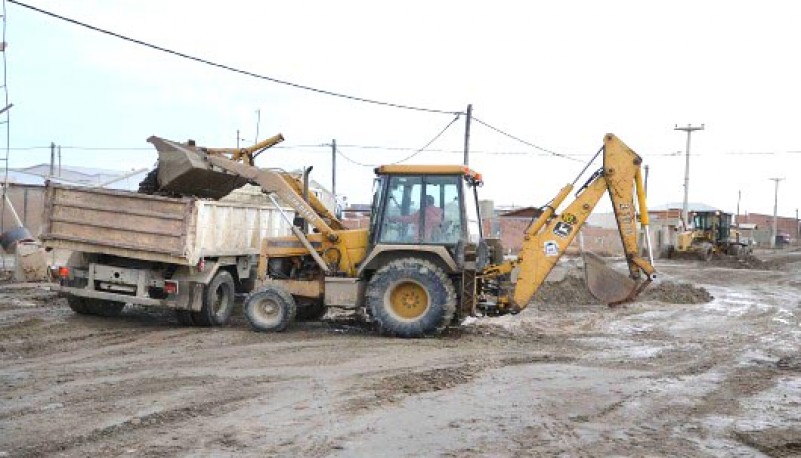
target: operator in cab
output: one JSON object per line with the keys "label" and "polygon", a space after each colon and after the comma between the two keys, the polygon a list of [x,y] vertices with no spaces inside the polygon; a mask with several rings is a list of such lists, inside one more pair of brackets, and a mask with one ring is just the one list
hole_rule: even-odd
{"label": "operator in cab", "polygon": [[443,210],[435,205],[435,201],[434,197],[430,195],[426,195],[423,201],[423,207],[419,210],[408,215],[402,216],[395,216],[391,217],[391,221],[406,223],[412,223],[414,226],[415,235],[419,237],[419,228],[421,216],[421,211],[425,213],[423,215],[425,221],[423,231],[423,242],[432,242],[435,229],[439,228],[443,220]]}

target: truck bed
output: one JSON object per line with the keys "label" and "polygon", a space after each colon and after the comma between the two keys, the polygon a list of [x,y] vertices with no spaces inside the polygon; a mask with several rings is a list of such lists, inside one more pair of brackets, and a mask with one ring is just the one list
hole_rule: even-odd
{"label": "truck bed", "polygon": [[262,237],[289,235],[289,225],[283,220],[275,207],[229,201],[215,201],[192,198],[171,198],[124,191],[50,184],[47,189],[45,200],[44,228],[41,237],[46,247],[93,253],[100,253],[137,259],[188,265],[194,265],[203,257],[235,256],[249,254],[258,254]]}

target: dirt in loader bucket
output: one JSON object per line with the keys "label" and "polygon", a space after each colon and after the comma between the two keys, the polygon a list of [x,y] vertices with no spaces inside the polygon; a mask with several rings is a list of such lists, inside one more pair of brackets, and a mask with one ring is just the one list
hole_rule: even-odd
{"label": "dirt in loader bucket", "polygon": [[204,198],[219,199],[247,183],[247,179],[237,176],[213,167],[206,158],[206,153],[191,145],[171,141],[154,136],[147,139],[157,150],[159,155],[158,164],[158,191]]}
{"label": "dirt in loader bucket", "polygon": [[601,257],[589,251],[583,251],[585,283],[592,295],[602,303],[611,305],[621,303],[626,301],[632,299],[635,294],[638,284],[631,278],[609,267]]}

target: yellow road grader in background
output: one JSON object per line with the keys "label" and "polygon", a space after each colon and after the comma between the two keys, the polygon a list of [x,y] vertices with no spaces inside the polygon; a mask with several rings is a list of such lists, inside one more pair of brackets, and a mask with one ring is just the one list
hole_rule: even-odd
{"label": "yellow road grader in background", "polygon": [[[256,287],[245,297],[244,312],[251,326],[258,331],[283,331],[296,317],[321,318],[328,306],[362,311],[383,333],[404,337],[417,337],[435,333],[470,316],[516,313],[524,309],[585,222],[603,195],[609,192],[628,264],[628,275],[619,274],[590,253],[584,256],[588,289],[603,302],[611,304],[632,300],[656,277],[649,246],[649,259],[639,256],[638,223],[646,226],[648,217],[640,170],[641,158],[614,135],[604,136],[603,164],[576,192],[573,200],[561,212],[556,212],[570,195],[579,179],[561,189],[525,231],[523,247],[517,259],[504,261],[498,241],[483,237],[477,190],[483,184],[481,175],[466,167],[454,165],[387,165],[376,168],[370,225],[365,229],[348,229],[312,195],[304,195],[302,181],[281,170],[256,168],[245,154],[238,157],[156,137],[147,139],[159,150],[158,188],[214,198],[248,182],[259,186],[279,210],[287,206],[294,210],[294,219],[282,211],[282,216],[292,224],[292,236],[263,238],[257,268]],[[516,282],[511,281],[513,269],[518,271]]]}
{"label": "yellow road grader in background", "polygon": [[733,256],[739,258],[746,258],[752,255],[752,247],[750,242],[741,237],[739,231],[734,227],[732,214],[716,210],[714,211],[695,211],[688,213],[691,220],[691,229],[676,233],[676,243],[667,247],[667,258],[695,258],[705,261],[711,260],[713,256]]}

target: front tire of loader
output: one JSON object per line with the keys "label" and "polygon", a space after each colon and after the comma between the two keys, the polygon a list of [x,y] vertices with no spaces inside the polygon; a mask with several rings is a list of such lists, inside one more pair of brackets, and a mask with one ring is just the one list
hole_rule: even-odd
{"label": "front tire of loader", "polygon": [[255,330],[261,332],[279,332],[284,331],[295,318],[297,311],[297,307],[293,296],[283,289],[276,286],[268,286],[249,295],[243,305],[245,315],[251,327]]}
{"label": "front tire of loader", "polygon": [[375,272],[367,286],[366,295],[366,303],[381,332],[386,334],[408,338],[420,337],[440,332],[451,322],[456,309],[456,289],[443,270],[430,261],[413,258],[403,258],[391,262]]}
{"label": "front tire of loader", "polygon": [[235,283],[232,275],[227,270],[219,270],[211,282],[206,288],[201,309],[199,312],[190,312],[193,321],[196,326],[222,326],[226,324],[232,313],[234,307],[235,295]]}

